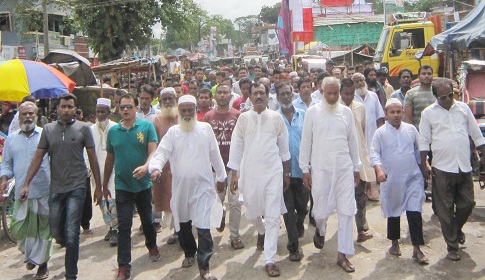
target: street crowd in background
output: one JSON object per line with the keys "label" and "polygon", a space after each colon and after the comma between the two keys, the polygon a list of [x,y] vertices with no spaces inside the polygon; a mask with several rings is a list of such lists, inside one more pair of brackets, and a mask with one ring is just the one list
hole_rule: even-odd
{"label": "street crowd in background", "polygon": [[[354,242],[364,242],[372,238],[372,221],[366,219],[367,200],[380,201],[383,216],[387,221],[387,237],[390,241],[389,254],[400,256],[400,216],[406,214],[413,248],[412,259],[421,266],[429,263],[421,248],[425,243],[423,235],[422,205],[430,194],[448,252],[446,259],[457,261],[461,259],[459,244],[464,244],[467,238],[462,230],[475,205],[472,180],[471,141],[481,153],[485,153],[485,141],[468,105],[454,99],[453,82],[445,78],[433,78],[433,69],[425,65],[420,67],[417,81],[413,82],[411,70],[404,69],[399,72],[400,88],[395,89],[387,82],[388,72],[374,69],[372,62],[339,68],[331,59],[326,61],[325,68],[310,68],[307,62],[299,61],[297,66],[283,59],[265,63],[252,61],[248,65],[224,66],[216,70],[197,68],[178,71],[150,84],[141,82],[130,88],[124,85],[112,85],[108,76],[103,81],[103,86],[117,88],[112,99],[98,98],[94,116],[84,116],[75,95],[66,93],[57,100],[54,113],[48,116],[40,109],[35,98],[28,96],[18,105],[4,102],[0,119],[0,137],[3,148],[0,175],[1,190],[5,191],[10,179],[15,178],[15,204],[10,227],[28,270],[38,268],[34,279],[46,279],[54,242],[65,248],[65,279],[78,279],[78,267],[80,234],[91,235],[90,222],[94,211],[100,211],[106,224],[106,242],[111,246],[117,246],[118,280],[129,279],[131,272],[131,236],[134,216],[140,218],[149,260],[155,262],[162,258],[156,239],[163,226],[173,232],[166,243],[179,245],[186,255],[181,266],[188,268],[197,263],[201,279],[217,279],[210,271],[210,258],[215,253],[211,229],[225,231],[227,219],[231,247],[236,251],[244,248],[239,229],[244,204],[246,219],[252,222],[257,232],[256,249],[264,251],[265,271],[270,278],[281,275],[275,259],[282,215],[288,238],[288,260],[299,262],[304,256],[298,241],[309,228],[305,221],[314,227],[313,242],[317,249],[324,249],[327,219],[335,213],[338,218],[338,243],[336,263],[347,273],[356,269],[349,259],[355,253]],[[192,230],[194,226],[197,233],[197,242]]]}

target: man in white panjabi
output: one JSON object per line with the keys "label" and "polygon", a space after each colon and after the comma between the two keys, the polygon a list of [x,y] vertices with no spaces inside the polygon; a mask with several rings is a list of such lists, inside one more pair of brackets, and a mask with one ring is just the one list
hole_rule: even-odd
{"label": "man in white panjabi", "polygon": [[[210,229],[220,226],[223,211],[221,202],[217,197],[212,170],[214,168],[216,175],[218,193],[222,191],[225,185],[226,173],[224,164],[220,154],[218,144],[213,132],[212,128],[209,124],[197,121],[196,114],[196,98],[190,95],[185,95],[178,99],[179,124],[172,126],[162,139],[149,164],[149,169],[152,181],[159,180],[164,165],[169,161],[172,174],[172,197],[170,203],[176,231],[177,231],[180,245],[184,249],[185,257],[181,267],[191,267],[195,262],[196,252],[201,279],[217,279],[209,272],[209,261],[213,253],[213,242]],[[196,226],[198,234],[198,247],[192,232],[192,223]]]}
{"label": "man in white panjabi", "polygon": [[389,249],[389,254],[400,256],[401,252],[399,248],[400,230],[400,216],[405,212],[407,217],[411,239],[413,246],[413,259],[420,264],[428,264],[428,261],[420,248],[424,243],[422,225],[422,205],[425,199],[425,193],[423,187],[423,177],[419,165],[420,161],[419,136],[417,129],[413,125],[402,122],[403,110],[402,103],[396,98],[391,98],[386,101],[385,111],[387,122],[375,132],[371,148],[371,164],[377,173],[377,179],[381,184],[381,207],[383,216],[387,219],[387,238],[392,241],[392,245]]}
{"label": "man in white panjabi", "polygon": [[322,82],[322,86],[324,98],[322,102],[309,108],[306,113],[301,141],[299,162],[303,173],[303,184],[311,190],[314,202],[314,206],[312,214],[316,222],[316,229],[313,241],[316,248],[323,249],[326,231],[326,224],[329,217],[336,212],[338,216],[338,256],[337,263],[345,272],[352,272],[356,270],[346,256],[355,254],[353,239],[353,218],[356,213],[355,186],[359,184],[360,178],[359,173],[361,165],[358,150],[358,143],[352,111],[346,106],[339,103],[340,81],[334,77],[326,77]]}
{"label": "man in white panjabi", "polygon": [[[257,249],[264,250],[265,264],[265,269],[270,277],[280,276],[279,268],[274,264],[276,255],[280,221],[280,215],[286,213],[283,194],[283,188],[290,183],[290,172],[289,163],[290,157],[288,132],[282,116],[277,112],[267,109],[269,94],[269,88],[260,82],[255,82],[250,89],[250,97],[253,107],[248,111],[240,114],[232,135],[228,166],[232,171],[232,179],[231,186],[232,192],[239,188],[246,207],[246,216],[254,225],[258,233]],[[238,170],[240,176],[238,181]],[[266,220],[263,222],[261,216]]]}
{"label": "man in white panjabi", "polygon": [[[96,155],[100,166],[104,166],[105,164],[107,154],[106,147],[106,142],[109,129],[115,125],[116,123],[108,119],[110,113],[111,101],[105,98],[98,98],[96,106],[96,123],[91,126],[90,128],[95,144]],[[109,241],[111,246],[116,246],[118,242],[118,235],[117,228],[118,224],[115,199],[115,194],[114,171],[109,178],[108,188],[112,194],[111,201],[102,200],[99,204],[103,217],[104,222],[108,225],[110,229],[104,238],[105,241]],[[95,189],[94,180],[91,180],[91,187]],[[88,163],[87,153],[85,153],[85,162]],[[101,181],[104,177],[104,173],[101,173]],[[89,164],[85,165],[89,167]]]}

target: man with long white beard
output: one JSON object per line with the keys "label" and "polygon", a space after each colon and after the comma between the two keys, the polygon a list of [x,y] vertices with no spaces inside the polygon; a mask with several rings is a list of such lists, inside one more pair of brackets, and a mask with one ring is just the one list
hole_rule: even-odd
{"label": "man with long white beard", "polygon": [[[210,229],[220,226],[223,209],[215,191],[212,167],[216,171],[217,191],[221,192],[225,187],[226,172],[212,128],[209,124],[196,121],[196,98],[190,95],[184,95],[178,100],[179,124],[171,127],[162,139],[150,162],[149,167],[152,181],[157,181],[163,173],[163,166],[170,160],[172,175],[172,197],[170,203],[176,229],[178,233],[179,242],[185,253],[185,258],[182,263],[182,267],[191,267],[195,262],[195,255],[197,252],[197,260],[201,279],[218,279],[209,272],[209,261],[213,253],[213,242]],[[192,232],[192,223],[196,226],[198,234],[198,247]]]}
{"label": "man with long white beard", "polygon": [[[385,116],[377,94],[373,92],[368,90],[364,75],[360,73],[356,73],[351,77],[355,87],[355,100],[363,104],[365,108],[365,120],[366,124],[365,131],[365,137],[367,144],[367,150],[370,155],[370,149],[375,132],[377,128],[383,125],[385,121]],[[369,183],[367,187],[367,195],[370,201],[379,201],[379,193],[378,186],[375,181]]]}
{"label": "man with long white beard", "polygon": [[[152,122],[155,128],[158,139],[162,139],[167,132],[169,128],[177,124],[178,124],[178,111],[176,90],[170,86],[161,91],[159,100],[160,108],[160,113],[154,118]],[[155,211],[164,213],[163,219],[166,221],[172,220],[172,212],[170,208],[170,201],[172,194],[172,174],[170,170],[170,164],[168,161],[162,169],[162,173],[159,181],[155,181],[152,188],[153,194],[153,200]],[[167,239],[167,244],[174,244],[179,240],[176,232]]]}
{"label": "man with long white beard", "polygon": [[347,255],[354,255],[354,249],[352,233],[353,229],[353,218],[356,212],[356,204],[354,194],[354,188],[359,184],[360,178],[359,173],[361,165],[358,150],[358,143],[352,111],[346,106],[339,103],[340,81],[334,77],[323,78],[322,85],[324,96],[322,102],[311,107],[307,110],[303,128],[299,161],[303,174],[303,183],[305,187],[311,190],[314,201],[314,207],[312,213],[316,223],[316,229],[313,241],[316,248],[322,249],[324,245],[327,220],[333,213],[337,212],[338,218],[338,252],[337,263],[345,272],[354,272],[355,268],[351,262],[347,259]]}
{"label": "man with long white beard", "polygon": [[46,279],[49,274],[47,263],[52,253],[52,239],[50,232],[48,220],[49,216],[49,208],[48,201],[49,197],[50,171],[48,156],[44,155],[40,168],[30,184],[30,191],[26,201],[21,200],[21,189],[25,180],[29,166],[39,141],[42,132],[42,128],[36,126],[38,109],[34,102],[27,101],[20,105],[18,123],[21,129],[10,133],[6,140],[3,152],[3,160],[1,164],[0,181],[0,193],[4,193],[8,185],[8,179],[15,177],[16,181],[15,190],[15,201],[12,220],[10,226],[13,235],[18,242],[20,251],[24,254],[23,260],[26,264],[26,269],[31,270],[38,266],[38,270],[34,279]]}
{"label": "man with long white beard", "polygon": [[[100,166],[104,166],[107,154],[106,149],[106,142],[109,129],[115,125],[116,123],[108,119],[111,106],[111,100],[104,98],[98,98],[96,108],[96,123],[91,126],[90,128],[95,144],[96,155]],[[118,235],[117,228],[118,224],[115,199],[115,194],[114,173],[112,173],[109,179],[108,187],[112,195],[112,199],[110,200],[103,199],[99,204],[105,222],[110,228],[107,234],[103,239],[109,242],[111,246],[116,246],[118,242]],[[95,188],[94,180],[90,180],[92,188]],[[100,173],[102,182],[104,178],[104,173]],[[85,152],[85,161],[88,162],[87,154]]]}
{"label": "man with long white beard", "polygon": [[[277,112],[267,109],[270,89],[259,81],[250,86],[250,97],[253,107],[248,111],[240,114],[232,135],[228,166],[232,169],[231,188],[233,192],[239,187],[247,210],[245,215],[255,226],[258,233],[257,250],[264,250],[265,260],[265,269],[269,277],[280,276],[279,268],[274,264],[277,250],[277,245],[280,221],[280,215],[286,213],[283,195],[283,189],[289,185],[291,176],[289,162],[291,156],[289,150],[289,140],[288,131],[282,116]],[[266,219],[263,223],[262,216]]]}

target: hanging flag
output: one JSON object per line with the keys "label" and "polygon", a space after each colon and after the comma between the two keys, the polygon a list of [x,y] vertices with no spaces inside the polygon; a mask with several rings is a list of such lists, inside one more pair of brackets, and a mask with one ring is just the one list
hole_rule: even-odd
{"label": "hanging flag", "polygon": [[289,0],[282,0],[282,4],[278,18],[277,28],[280,53],[287,56],[290,52],[290,43],[291,45],[290,36],[290,17],[289,4]]}

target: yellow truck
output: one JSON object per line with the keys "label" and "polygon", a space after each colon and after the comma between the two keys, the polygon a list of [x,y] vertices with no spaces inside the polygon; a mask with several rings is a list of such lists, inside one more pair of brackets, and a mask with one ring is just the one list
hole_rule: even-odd
{"label": "yellow truck", "polygon": [[441,16],[435,16],[431,17],[428,13],[422,12],[416,12],[414,13],[402,13],[392,14],[387,21],[387,25],[383,28],[376,50],[374,58],[374,65],[376,69],[380,69],[384,68],[388,70],[389,76],[388,80],[392,84],[394,88],[399,88],[398,74],[403,69],[408,69],[412,71],[414,79],[417,76],[420,65],[430,65],[433,69],[434,75],[438,76],[439,65],[440,65],[438,54],[431,56],[424,57],[421,61],[416,60],[415,56],[418,51],[424,51],[425,47],[432,37],[441,32]]}

